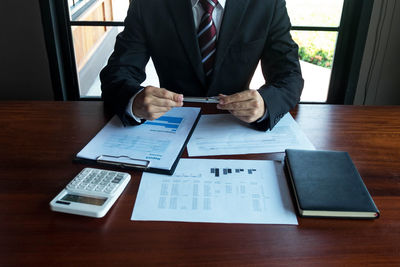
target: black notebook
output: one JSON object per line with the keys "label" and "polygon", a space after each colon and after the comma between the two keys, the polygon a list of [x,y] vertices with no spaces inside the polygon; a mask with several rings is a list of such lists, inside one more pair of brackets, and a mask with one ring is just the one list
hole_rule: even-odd
{"label": "black notebook", "polygon": [[332,217],[355,218],[379,218],[379,212],[364,183],[349,155],[348,152],[332,151],[299,150],[291,149],[286,150],[285,164],[295,197],[299,214],[305,217]]}

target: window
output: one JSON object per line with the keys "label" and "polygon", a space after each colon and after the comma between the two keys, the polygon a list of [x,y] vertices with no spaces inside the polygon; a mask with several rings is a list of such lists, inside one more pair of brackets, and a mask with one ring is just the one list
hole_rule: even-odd
{"label": "window", "polygon": [[[286,0],[288,12],[292,23],[292,37],[299,45],[299,54],[305,85],[301,98],[301,102],[338,103],[344,103],[351,93],[347,92],[350,84],[358,79],[357,67],[361,61],[373,0]],[[47,12],[52,23],[49,27],[52,36],[45,36],[49,49],[51,64],[59,71],[54,71],[56,84],[62,88],[62,93],[57,94],[63,99],[99,98],[101,93],[98,74],[105,65],[113,49],[116,35],[123,30],[123,23],[129,4],[130,0],[42,0],[42,13]],[[159,85],[158,79],[151,60],[146,68],[147,78],[144,84]],[[259,66],[250,85],[251,88],[257,88],[265,82]],[[43,4],[49,2],[49,7]]]}
{"label": "window", "polygon": [[129,0],[68,0],[72,40],[79,87],[79,97],[99,97],[101,94],[100,88],[99,73],[104,66],[113,50],[115,39],[118,33],[123,30],[123,27],[115,26],[108,26],[103,22],[118,22],[117,25],[121,23],[126,15],[129,4]]}
{"label": "window", "polygon": [[344,0],[287,0],[287,8],[293,27],[291,34],[293,38],[299,46],[299,54],[302,72],[305,83],[301,99],[301,101],[312,102],[326,102],[328,94],[337,40],[340,29],[343,5]]}

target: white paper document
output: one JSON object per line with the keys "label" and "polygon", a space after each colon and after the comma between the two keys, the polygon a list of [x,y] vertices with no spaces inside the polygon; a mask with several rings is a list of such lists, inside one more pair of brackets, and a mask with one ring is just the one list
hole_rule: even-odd
{"label": "white paper document", "polygon": [[283,224],[298,224],[283,171],[281,162],[269,161],[192,159],[181,159],[173,176],[148,173],[143,173],[131,220],[158,221],[206,222],[223,223]]}
{"label": "white paper document", "polygon": [[153,121],[147,121],[141,125],[124,127],[118,117],[114,116],[111,120],[77,155],[78,158],[97,160],[100,158],[113,159],[118,162],[137,164],[139,165],[144,162],[148,162],[148,167],[163,169],[170,169],[177,158],[198,116],[200,109],[196,108],[179,107],[172,109],[163,116]]}
{"label": "white paper document", "polygon": [[202,115],[190,140],[187,146],[189,156],[200,156],[223,155],[263,153],[270,153],[283,152],[287,149],[316,149],[290,114],[288,113],[279,121],[271,131],[264,132],[256,130],[249,125],[240,121],[240,120],[229,114]]}

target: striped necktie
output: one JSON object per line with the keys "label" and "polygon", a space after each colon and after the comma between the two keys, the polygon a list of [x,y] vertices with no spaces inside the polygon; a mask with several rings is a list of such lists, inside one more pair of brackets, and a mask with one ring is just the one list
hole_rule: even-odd
{"label": "striped necktie", "polygon": [[218,3],[218,0],[199,0],[205,12],[201,19],[200,26],[199,24],[197,35],[200,51],[201,52],[203,68],[208,81],[213,71],[216,48],[217,33],[216,28],[212,18],[212,14],[214,9]]}

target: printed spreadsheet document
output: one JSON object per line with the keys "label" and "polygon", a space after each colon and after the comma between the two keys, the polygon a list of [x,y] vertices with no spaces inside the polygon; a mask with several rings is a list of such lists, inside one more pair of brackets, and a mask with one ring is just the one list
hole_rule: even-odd
{"label": "printed spreadsheet document", "polygon": [[203,222],[224,223],[281,224],[297,224],[297,220],[291,200],[286,180],[284,176],[282,163],[274,161],[197,159],[181,159],[175,171],[174,175],[170,176],[150,173],[143,173],[131,220],[158,221]]}
{"label": "printed spreadsheet document", "polygon": [[287,148],[296,149],[307,149],[312,150],[316,149],[290,114],[288,113],[278,122],[272,130],[264,132],[256,130],[246,123],[241,121],[230,114],[224,114],[202,115],[187,146],[188,153],[190,157],[197,156],[226,155],[261,153],[273,153],[284,152]]}

